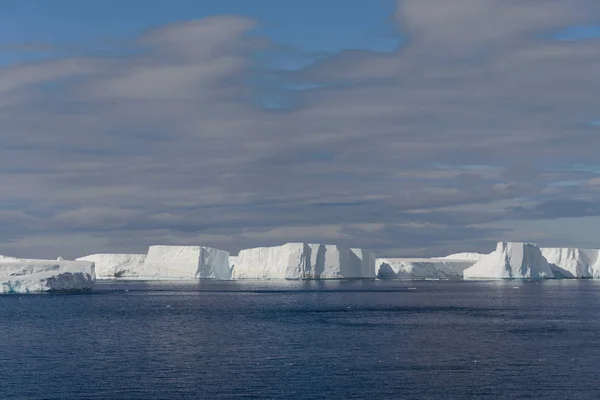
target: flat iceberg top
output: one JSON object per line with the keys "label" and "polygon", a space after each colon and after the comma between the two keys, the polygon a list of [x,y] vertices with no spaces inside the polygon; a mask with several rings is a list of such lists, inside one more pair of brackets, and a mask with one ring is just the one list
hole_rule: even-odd
{"label": "flat iceberg top", "polygon": [[472,260],[476,261],[479,260],[485,256],[487,254],[476,253],[465,252],[461,253],[456,253],[441,257],[434,257],[435,259],[456,260]]}
{"label": "flat iceberg top", "polygon": [[23,260],[5,261],[0,262],[0,293],[31,293],[53,291],[83,291],[92,289],[95,279],[95,270],[94,263],[83,261],[45,260],[35,260],[21,259]]}
{"label": "flat iceberg top", "polygon": [[95,267],[93,262],[86,261],[56,260],[28,259],[19,259],[15,260],[5,261],[0,262],[0,276],[6,276],[18,274],[34,273],[55,271],[64,272],[76,272],[87,273],[91,275],[95,275]]}
{"label": "flat iceberg top", "polygon": [[456,263],[467,262],[471,261],[475,262],[475,260],[463,259],[458,258],[454,259],[446,258],[401,258],[395,257],[393,258],[377,258],[377,260],[387,260],[393,262],[419,262],[440,263],[447,262],[452,263]]}

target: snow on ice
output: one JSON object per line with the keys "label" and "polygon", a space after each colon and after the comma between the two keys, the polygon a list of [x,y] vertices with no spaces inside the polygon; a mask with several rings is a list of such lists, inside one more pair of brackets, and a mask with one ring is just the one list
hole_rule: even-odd
{"label": "snow on ice", "polygon": [[0,293],[29,293],[59,291],[86,291],[92,289],[95,279],[94,263],[85,261],[44,260],[22,259],[11,259],[1,258],[0,263]]}

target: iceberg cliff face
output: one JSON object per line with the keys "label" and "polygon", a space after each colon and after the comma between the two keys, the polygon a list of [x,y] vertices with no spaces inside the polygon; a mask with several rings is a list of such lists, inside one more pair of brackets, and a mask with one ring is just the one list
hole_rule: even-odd
{"label": "iceberg cliff face", "polygon": [[230,253],[226,251],[216,249],[207,247],[201,247],[199,260],[199,267],[196,276],[199,279],[210,279],[227,280],[231,279],[231,270],[229,262]]}
{"label": "iceberg cliff face", "polygon": [[97,279],[110,279],[121,278],[138,277],[143,267],[146,256],[145,254],[94,254],[79,258],[77,260],[94,262]]}
{"label": "iceberg cliff face", "polygon": [[281,246],[256,248],[241,250],[235,260],[235,265],[232,272],[232,279],[285,279],[296,276],[300,277],[310,263],[310,247],[304,243],[289,243]]}
{"label": "iceberg cliff face", "polygon": [[310,258],[310,262],[306,267],[302,274],[302,278],[307,279],[337,279],[360,278],[375,278],[375,259],[374,254],[368,251],[360,249],[352,249],[334,245],[314,244],[309,244]]}
{"label": "iceberg cliff face", "polygon": [[553,271],[557,276],[561,276],[567,278],[596,278],[600,277],[600,263],[599,250],[571,248],[542,248],[541,252],[550,264]]}
{"label": "iceberg cliff face", "polygon": [[351,261],[356,263],[358,270],[356,276],[364,278],[375,278],[376,273],[375,268],[376,257],[374,253],[363,249],[355,248],[351,248]]}
{"label": "iceberg cliff face", "polygon": [[232,275],[232,279],[332,279],[375,278],[375,259],[373,253],[360,249],[352,249],[339,246],[318,244],[296,243],[290,243],[280,246],[266,247],[242,250],[235,259]]}
{"label": "iceberg cliff face", "polygon": [[226,280],[231,279],[231,271],[229,263],[229,253],[225,251],[203,246],[151,246],[145,259],[144,264],[140,271],[139,276],[144,278],[157,279],[219,279]]}
{"label": "iceberg cliff face", "polygon": [[544,279],[553,278],[554,275],[548,262],[544,257],[538,247],[532,244],[511,242],[500,242],[495,251],[483,257],[471,267],[464,270],[463,274],[465,279]]}
{"label": "iceberg cliff face", "polygon": [[0,293],[28,293],[58,291],[84,291],[91,290],[94,284],[95,278],[94,262],[80,261],[26,260],[4,260],[0,261]]}
{"label": "iceberg cliff face", "polygon": [[228,261],[230,270],[231,270],[232,272],[235,265],[237,256],[229,256]]}
{"label": "iceberg cliff face", "polygon": [[380,279],[404,279],[408,280],[417,279],[462,279],[464,269],[471,267],[477,261],[468,260],[422,259],[381,258],[376,260],[377,276]]}

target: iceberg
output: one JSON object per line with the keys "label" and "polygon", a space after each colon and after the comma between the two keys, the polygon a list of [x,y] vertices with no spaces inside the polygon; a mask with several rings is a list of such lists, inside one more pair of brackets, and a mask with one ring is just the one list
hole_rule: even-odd
{"label": "iceberg", "polygon": [[550,264],[552,270],[557,277],[572,278],[596,278],[600,277],[600,263],[599,250],[591,249],[567,248],[541,248],[542,254]]}
{"label": "iceberg", "polygon": [[442,257],[434,257],[434,259],[456,260],[461,260],[478,261],[486,255],[487,254],[463,252],[465,253],[456,253],[452,254]]}
{"label": "iceberg", "polygon": [[0,293],[29,293],[58,291],[62,292],[71,291],[87,291],[92,289],[95,279],[95,268],[93,262],[81,261],[17,259],[7,260],[3,258],[0,262]]}
{"label": "iceberg", "polygon": [[483,257],[472,266],[463,271],[463,275],[465,279],[546,279],[554,277],[551,267],[539,248],[535,244],[511,242],[499,242],[495,251]]}
{"label": "iceberg", "polygon": [[150,247],[138,276],[141,278],[154,279],[178,279],[182,280],[189,279],[212,279],[227,280],[231,279],[231,270],[229,262],[229,253],[225,251],[203,246],[165,246],[159,245]]}
{"label": "iceberg", "polygon": [[[305,270],[307,265],[310,261],[310,247],[304,243],[289,243],[281,246],[271,247],[261,247],[241,250],[235,259],[232,274],[232,279],[285,279],[288,277],[301,276],[301,271]],[[307,260],[307,253],[309,256]]]}
{"label": "iceberg", "polygon": [[142,271],[146,255],[144,254],[94,254],[83,257],[77,258],[77,260],[94,262],[97,279],[106,279],[125,278],[138,277]]}
{"label": "iceberg", "polygon": [[433,258],[429,259],[425,258],[421,259],[417,258],[412,259],[408,258],[382,258],[376,260],[377,278],[382,279],[404,279],[409,280],[438,279],[462,279],[464,270],[474,265],[476,260],[450,260]]}
{"label": "iceberg", "polygon": [[234,260],[232,279],[334,279],[375,278],[375,259],[374,254],[362,249],[353,249],[340,246],[332,245],[301,243],[288,243],[280,246],[255,248],[242,250]]}

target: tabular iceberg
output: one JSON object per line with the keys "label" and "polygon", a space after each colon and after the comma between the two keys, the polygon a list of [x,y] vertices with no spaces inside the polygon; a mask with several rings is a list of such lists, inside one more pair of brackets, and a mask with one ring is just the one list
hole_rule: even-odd
{"label": "tabular iceberg", "polygon": [[553,278],[554,275],[548,262],[544,257],[538,247],[533,244],[510,242],[500,242],[495,251],[483,257],[471,267],[464,270],[463,275],[465,279],[544,279]]}
{"label": "tabular iceberg", "polygon": [[377,276],[380,279],[404,279],[408,280],[419,279],[462,279],[464,270],[474,265],[476,261],[472,260],[421,259],[382,258],[376,260]]}
{"label": "tabular iceberg", "polygon": [[541,248],[542,254],[550,264],[553,271],[557,277],[574,278],[596,278],[600,277],[600,263],[599,250],[572,248]]}
{"label": "tabular iceberg", "polygon": [[235,259],[232,274],[232,279],[334,279],[375,278],[375,258],[373,254],[361,249],[352,249],[339,246],[331,245],[300,243],[289,243],[281,246],[256,248],[242,250]]}
{"label": "tabular iceberg", "polygon": [[140,277],[152,279],[215,279],[226,280],[231,279],[231,271],[229,261],[229,253],[225,251],[203,246],[151,246],[145,259],[144,264],[139,274]]}
{"label": "tabular iceberg", "polygon": [[144,263],[146,256],[145,254],[94,254],[79,258],[76,260],[95,262],[96,279],[107,279],[122,278],[139,277],[143,269]]}
{"label": "tabular iceberg", "polygon": [[310,262],[310,247],[304,243],[289,243],[281,246],[253,248],[241,250],[235,259],[235,264],[232,271],[232,279],[285,279],[289,277],[300,276]]}
{"label": "tabular iceberg", "polygon": [[462,253],[456,253],[452,254],[442,257],[434,257],[434,259],[455,260],[462,260],[477,261],[484,257],[487,254],[475,253],[464,252]]}
{"label": "tabular iceberg", "polygon": [[65,261],[17,259],[18,260],[0,260],[0,293],[27,293],[57,291],[84,291],[91,290],[94,284],[95,278],[95,270],[93,262],[81,261]]}

